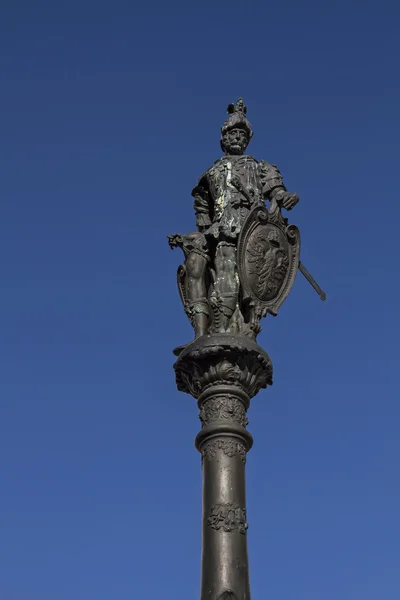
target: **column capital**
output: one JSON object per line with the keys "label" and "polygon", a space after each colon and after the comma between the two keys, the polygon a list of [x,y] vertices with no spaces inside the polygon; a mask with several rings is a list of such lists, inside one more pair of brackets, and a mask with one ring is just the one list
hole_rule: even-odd
{"label": "column capital", "polygon": [[272,363],[268,355],[258,344],[254,339],[238,334],[212,334],[199,337],[182,349],[177,350],[178,358],[174,365],[178,390],[191,394],[195,398],[203,403],[209,394],[215,396],[217,391],[215,388],[222,386],[229,387],[229,394],[237,396],[245,403],[254,396],[262,389],[272,384]]}

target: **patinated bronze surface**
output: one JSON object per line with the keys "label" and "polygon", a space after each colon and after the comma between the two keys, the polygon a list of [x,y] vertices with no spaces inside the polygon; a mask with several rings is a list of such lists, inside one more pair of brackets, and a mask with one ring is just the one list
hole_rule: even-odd
{"label": "patinated bronze surface", "polygon": [[[298,195],[289,193],[285,187],[279,170],[276,166],[244,154],[253,134],[242,98],[237,103],[228,107],[229,116],[222,128],[221,147],[226,154],[214,163],[200,178],[198,184],[192,192],[196,217],[197,231],[184,235],[177,234],[169,236],[170,247],[181,247],[185,256],[185,263],[178,272],[178,283],[185,310],[194,328],[196,337],[213,333],[240,333],[254,338],[260,330],[259,321],[268,312],[274,314],[289,292],[297,271],[300,241],[298,229],[293,226],[288,227],[280,209],[291,210],[299,201]],[[265,199],[271,203],[269,213],[265,208]]]}
{"label": "patinated bronze surface", "polygon": [[201,600],[250,600],[247,548],[247,522],[245,488],[245,470],[246,456],[253,443],[252,436],[247,430],[247,411],[252,397],[272,382],[272,363],[266,352],[258,345],[256,338],[260,330],[260,320],[268,314],[275,315],[290,291],[299,268],[324,300],[324,294],[300,262],[300,231],[282,215],[282,209],[289,211],[299,203],[298,195],[287,191],[278,167],[244,154],[253,134],[242,98],[228,107],[229,116],[222,127],[221,146],[224,153],[200,178],[193,192],[197,230],[185,235],[177,234],[168,236],[170,248],[181,247],[186,261],[178,269],[178,287],[183,306],[195,331],[195,340],[174,350],[177,357],[174,367],[178,389],[197,399],[202,427],[196,438],[196,446],[203,456],[203,526]]}

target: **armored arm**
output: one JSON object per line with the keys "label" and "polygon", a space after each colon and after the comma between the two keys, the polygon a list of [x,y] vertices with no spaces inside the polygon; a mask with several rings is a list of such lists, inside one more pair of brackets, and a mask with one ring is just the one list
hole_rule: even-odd
{"label": "armored arm", "polygon": [[212,222],[211,218],[210,209],[209,195],[207,190],[201,181],[192,191],[192,195],[194,198],[194,208],[196,216],[196,224],[199,231],[203,231],[209,227]]}
{"label": "armored arm", "polygon": [[299,201],[299,198],[297,194],[288,193],[284,184],[282,176],[277,166],[270,164],[265,161],[260,161],[259,166],[259,172],[262,188],[263,197],[271,202],[274,201],[280,206],[290,211]]}

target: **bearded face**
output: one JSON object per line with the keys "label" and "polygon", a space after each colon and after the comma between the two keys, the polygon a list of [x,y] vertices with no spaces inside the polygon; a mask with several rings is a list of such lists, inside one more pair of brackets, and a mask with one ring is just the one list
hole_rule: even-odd
{"label": "bearded face", "polygon": [[221,141],[221,145],[224,152],[228,155],[242,155],[245,151],[250,141],[250,137],[246,130],[241,128],[233,128],[224,133]]}

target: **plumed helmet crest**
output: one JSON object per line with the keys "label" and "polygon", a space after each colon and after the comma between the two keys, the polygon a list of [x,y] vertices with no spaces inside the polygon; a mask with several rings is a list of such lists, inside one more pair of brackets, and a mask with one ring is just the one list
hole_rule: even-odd
{"label": "plumed helmet crest", "polygon": [[221,130],[223,136],[228,130],[235,128],[242,128],[246,130],[250,138],[251,138],[253,134],[253,130],[251,125],[247,118],[246,119],[247,108],[244,104],[243,99],[239,98],[235,104],[229,104],[227,110],[229,116],[224,123]]}

